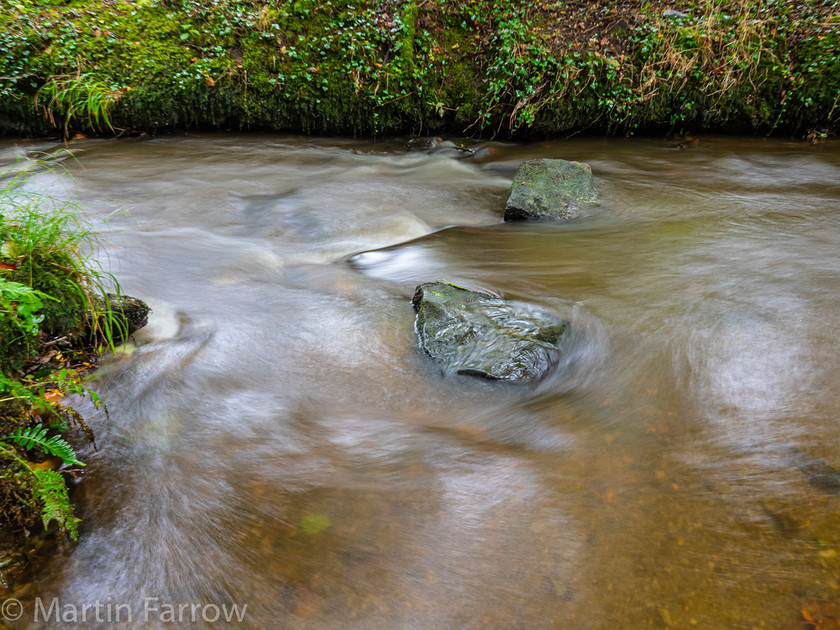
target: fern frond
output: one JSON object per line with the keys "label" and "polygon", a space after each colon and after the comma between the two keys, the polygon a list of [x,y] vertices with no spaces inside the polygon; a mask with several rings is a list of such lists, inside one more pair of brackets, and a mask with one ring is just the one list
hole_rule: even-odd
{"label": "fern frond", "polygon": [[34,476],[32,487],[34,495],[43,502],[42,519],[46,529],[54,519],[61,530],[67,533],[74,540],[78,539],[77,526],[79,520],[75,516],[68,495],[67,487],[61,474],[54,471],[34,471]]}
{"label": "fern frond", "polygon": [[46,441],[45,436],[48,429],[39,424],[34,427],[25,428],[19,427],[9,436],[13,441],[21,445],[28,450],[32,448],[36,444],[42,444]]}
{"label": "fern frond", "polygon": [[39,424],[34,427],[24,428],[18,427],[8,438],[28,450],[36,445],[40,446],[47,455],[53,455],[61,458],[65,464],[85,466],[85,464],[78,460],[73,449],[60,435],[56,435],[48,439],[45,437],[49,429]]}

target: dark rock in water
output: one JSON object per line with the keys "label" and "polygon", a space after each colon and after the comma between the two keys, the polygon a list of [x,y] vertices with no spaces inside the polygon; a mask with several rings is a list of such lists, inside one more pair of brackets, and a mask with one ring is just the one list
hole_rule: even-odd
{"label": "dark rock in water", "polygon": [[456,147],[454,143],[441,137],[423,137],[415,136],[410,138],[406,144],[406,149],[410,151],[433,152]]}
{"label": "dark rock in water", "polygon": [[100,314],[95,325],[91,325],[93,335],[101,341],[111,341],[116,344],[124,341],[131,335],[148,323],[149,306],[140,299],[125,295],[117,295],[109,293],[97,300],[96,309]]}
{"label": "dark rock in water", "polygon": [[810,457],[798,449],[792,448],[788,450],[793,460],[794,465],[804,474],[809,484],[814,487],[823,492],[834,494],[840,494],[840,471],[831,466],[822,460],[817,458]]}
{"label": "dark rock in water", "polygon": [[580,215],[583,204],[594,201],[596,194],[590,166],[584,163],[555,159],[536,159],[522,163],[514,177],[504,216],[505,221],[522,220],[570,220]]}
{"label": "dark rock in water", "polygon": [[488,152],[482,148],[467,147],[462,144],[456,145],[453,141],[447,140],[441,137],[411,137],[406,144],[406,149],[409,151],[425,152],[431,154],[441,154],[458,159],[471,158],[480,158],[485,156]]}
{"label": "dark rock in water", "polygon": [[490,379],[519,381],[535,379],[545,375],[559,357],[559,343],[568,326],[568,322],[538,307],[525,303],[503,299],[489,294],[471,291],[446,283],[425,283],[417,287],[412,303],[416,311],[416,328],[422,349],[442,367],[445,372],[478,376]]}

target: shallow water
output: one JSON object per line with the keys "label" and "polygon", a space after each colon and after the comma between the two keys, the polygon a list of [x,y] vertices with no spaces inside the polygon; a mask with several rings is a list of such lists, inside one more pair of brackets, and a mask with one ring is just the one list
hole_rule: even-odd
{"label": "shallow water", "polygon": [[[798,627],[813,601],[840,602],[840,496],[814,472],[840,468],[840,339],[840,144],[813,146],[777,140],[705,138],[685,151],[660,140],[585,139],[518,146],[497,144],[478,161],[457,153],[406,153],[400,143],[224,135],[76,143],[62,170],[37,174],[32,186],[76,199],[103,228],[99,259],[118,276],[125,292],[148,299],[156,311],[135,352],[106,360],[95,383],[111,415],[85,408],[101,450],[81,450],[88,467],[78,493],[82,540],[43,568],[25,591],[26,614],[14,627],[54,627],[36,616],[35,597],[77,613],[100,602],[100,623],[88,609],[85,627],[157,627],[171,604],[176,626],[228,627],[212,607],[247,606],[241,626],[255,628],[729,628]],[[540,384],[516,386],[442,375],[417,349],[410,298],[417,283],[441,279],[534,303],[572,322],[563,362]],[[542,155],[590,162],[601,199],[584,217],[569,224],[505,224],[500,221],[514,168],[522,160]],[[0,161],[8,165],[27,151],[56,149],[47,145],[0,144]]]}

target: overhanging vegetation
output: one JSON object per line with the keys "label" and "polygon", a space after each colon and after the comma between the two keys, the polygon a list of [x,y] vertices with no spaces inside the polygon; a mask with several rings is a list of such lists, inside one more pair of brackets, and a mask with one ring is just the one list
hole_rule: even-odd
{"label": "overhanging vegetation", "polygon": [[89,132],[110,133],[107,114],[118,131],[142,131],[199,126],[228,129],[258,128],[323,133],[419,133],[442,131],[478,136],[547,135],[587,130],[625,135],[642,130],[693,130],[824,135],[836,131],[840,114],[840,15],[834,2],[815,0],[805,2],[702,0],[678,3],[499,0],[264,1],[260,0],[12,0],[0,14],[0,131],[8,135]]}

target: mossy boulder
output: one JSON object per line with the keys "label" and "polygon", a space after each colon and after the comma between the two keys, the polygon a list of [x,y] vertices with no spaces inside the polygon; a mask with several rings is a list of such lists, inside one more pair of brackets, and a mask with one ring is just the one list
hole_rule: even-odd
{"label": "mossy boulder", "polygon": [[596,196],[591,167],[587,164],[559,159],[536,159],[523,162],[515,174],[504,216],[505,221],[524,220],[570,220],[579,216],[584,205],[594,201]]}
{"label": "mossy boulder", "polygon": [[148,324],[148,315],[151,310],[147,304],[138,298],[125,295],[117,295],[109,293],[102,297],[96,298],[95,310],[96,320],[90,322],[91,333],[102,341],[117,343],[124,341],[135,332]]}
{"label": "mossy boulder", "polygon": [[560,341],[569,326],[568,322],[541,308],[522,302],[507,300],[490,294],[472,291],[447,283],[435,282],[418,285],[412,301],[416,314],[416,329],[421,347],[446,373],[472,375],[494,380],[527,381],[543,377],[556,362],[560,354]]}

